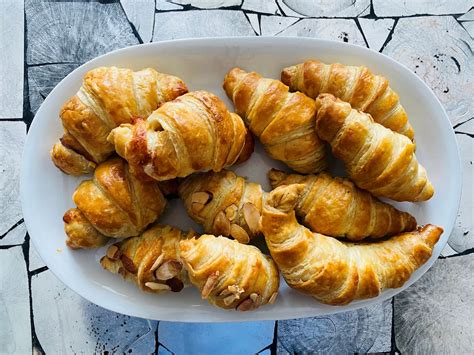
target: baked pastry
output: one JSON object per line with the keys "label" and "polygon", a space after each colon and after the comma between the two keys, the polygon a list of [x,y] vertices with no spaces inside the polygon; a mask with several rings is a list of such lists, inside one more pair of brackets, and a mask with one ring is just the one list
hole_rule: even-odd
{"label": "baked pastry", "polygon": [[319,136],[331,145],[333,154],[344,162],[349,176],[357,186],[370,192],[374,195],[385,197],[398,201],[426,201],[434,195],[434,188],[428,179],[426,171],[418,162],[414,152],[416,146],[405,136],[397,133],[375,122],[370,115],[351,108],[350,104],[340,100],[329,94],[321,94],[316,101],[318,112],[316,120],[316,128]]}
{"label": "baked pastry", "polygon": [[196,91],[184,95],[163,105],[145,120],[138,120],[134,125],[124,124],[112,131],[109,137],[109,141],[114,143],[117,153],[128,161],[134,174],[140,177],[148,176],[159,181],[172,179],[178,177],[185,177],[195,172],[212,170],[219,171],[236,163],[247,160],[253,151],[253,141],[241,118],[237,115],[228,111],[224,103],[214,94],[204,91]]}
{"label": "baked pastry", "polygon": [[259,184],[247,182],[243,177],[238,176],[232,171],[224,170],[217,173],[211,172],[196,174],[187,177],[179,186],[179,195],[183,201],[189,216],[197,223],[202,224],[206,233],[217,235],[230,236],[242,243],[248,243],[251,239],[260,234],[260,227],[259,222],[261,214],[263,191]]}
{"label": "baked pastry", "polygon": [[281,161],[296,171],[303,173],[314,173],[323,170],[327,166],[325,145],[321,142],[314,130],[314,119],[316,108],[313,100],[300,93],[288,93],[288,87],[277,80],[267,79],[254,72],[246,72],[239,68],[233,68],[226,76],[223,85],[228,97],[234,102],[236,112],[243,117],[252,133],[258,137],[271,157]]}
{"label": "baked pastry", "polygon": [[60,116],[65,133],[59,142],[55,144],[51,152],[52,160],[57,167],[67,174],[76,175],[91,173],[96,165],[106,160],[114,151],[113,145],[107,141],[107,137],[112,129],[123,123],[129,123],[136,117],[147,117],[157,108],[165,102],[173,99],[187,92],[186,86],[182,80],[174,76],[160,73],[150,67],[136,72],[129,69],[113,67],[99,67],[86,73],[81,87],[77,93],[62,106]]}
{"label": "baked pastry", "polygon": [[125,161],[118,157],[114,157],[99,165],[95,170],[93,179],[84,181],[78,186],[73,195],[73,200],[77,207],[67,211],[63,218],[67,237],[66,244],[72,248],[87,248],[103,246],[107,241],[107,237],[121,238],[139,235],[150,223],[155,221],[162,213],[166,205],[166,200],[162,194],[156,182],[150,182],[140,181],[129,172],[129,168]]}
{"label": "baked pastry", "polygon": [[288,188],[283,186],[274,190],[268,195],[263,208],[262,221],[262,230],[271,254],[284,278],[290,287],[307,294],[324,303],[336,305],[343,305],[355,300],[376,297],[385,289],[401,287],[415,271],[430,258],[432,251],[442,232],[442,228],[432,225],[427,225],[411,232],[403,233],[386,240],[370,243],[355,243],[343,242],[331,237],[312,232],[298,223],[293,209],[305,185],[294,184]]}
{"label": "baked pastry", "polygon": [[109,247],[106,254],[100,261],[101,265],[107,270],[115,274],[119,274],[126,280],[136,283],[141,290],[156,293],[167,291],[180,292],[188,281],[187,276],[182,264],[179,260],[178,250],[180,241],[190,238],[194,235],[194,232],[185,232],[173,227],[156,225],[139,236],[126,239]]}
{"label": "baked pastry", "polygon": [[243,311],[252,310],[258,307],[275,301],[279,286],[279,276],[276,266],[270,257],[266,256],[256,247],[242,244],[224,237],[217,237],[210,235],[203,235],[197,239],[196,238],[180,241],[180,257],[188,273],[190,281],[199,288],[203,299],[218,307]]}
{"label": "baked pastry", "polygon": [[365,238],[380,238],[416,229],[417,223],[415,218],[409,214],[398,210],[392,206],[372,197],[370,193],[357,188],[348,178],[333,177],[326,173],[321,173],[317,175],[309,175],[287,174],[282,171],[271,169],[268,174],[272,189],[284,185],[303,184],[304,188],[297,198],[295,209],[296,214],[302,218],[303,223],[313,231],[334,237],[345,237],[349,240],[361,240]]}
{"label": "baked pastry", "polygon": [[281,80],[293,91],[299,91],[315,99],[320,93],[329,93],[351,104],[353,108],[370,114],[375,121],[394,131],[413,139],[414,131],[408,120],[407,115],[399,100],[399,96],[390,88],[388,80],[382,76],[375,75],[367,68],[363,66],[347,66],[339,63],[325,64],[316,60],[309,60],[303,63],[282,69]]}

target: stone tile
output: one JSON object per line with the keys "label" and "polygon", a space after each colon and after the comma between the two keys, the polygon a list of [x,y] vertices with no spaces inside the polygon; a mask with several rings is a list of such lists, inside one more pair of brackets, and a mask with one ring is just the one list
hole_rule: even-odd
{"label": "stone tile", "polygon": [[33,243],[31,242],[30,241],[29,256],[29,271],[32,271],[40,268],[46,266],[46,265],[41,258],[38,253]]}
{"label": "stone tile", "polygon": [[5,118],[21,118],[23,115],[23,95],[24,55],[24,5],[23,0],[2,0],[0,3],[0,64],[0,119]]}
{"label": "stone tile", "polygon": [[273,1],[250,0],[249,0],[243,0],[243,2],[241,8],[244,10],[254,11],[257,12],[264,14],[280,14],[277,4]]}
{"label": "stone tile", "polygon": [[254,354],[272,343],[274,330],[274,321],[263,321],[259,322],[223,323],[190,323],[160,322],[158,329],[158,341],[175,354],[183,354],[188,353],[192,348],[193,354],[217,354],[225,352],[225,354]]}
{"label": "stone tile", "polygon": [[300,19],[292,17],[272,16],[268,16],[262,15],[260,24],[261,28],[261,36],[274,36],[278,34],[286,29],[290,26],[297,22]]}
{"label": "stone tile", "polygon": [[419,280],[409,288],[395,297],[394,302],[394,328],[396,345],[402,354],[427,354],[431,353],[446,354],[471,354],[474,347],[474,338],[471,336],[474,332],[474,279],[471,274],[474,267],[474,254],[459,256],[437,260],[433,267]]}
{"label": "stone tile", "polygon": [[0,236],[0,245],[14,245],[21,244],[24,242],[26,234],[26,227],[24,222],[20,220],[20,221],[14,224],[8,231],[1,235]]}
{"label": "stone tile", "polygon": [[282,15],[286,16],[297,17],[307,17],[307,16],[300,14],[293,10],[285,4],[285,0],[276,0],[276,2],[283,13]]}
{"label": "stone tile", "polygon": [[62,284],[49,270],[32,276],[32,295],[35,330],[39,341],[46,354],[51,354],[81,353],[85,354],[98,353],[153,353],[155,348],[155,330],[158,322],[143,319],[130,317],[106,310],[87,301]]}
{"label": "stone tile", "polygon": [[379,20],[359,18],[359,22],[368,44],[371,49],[378,51],[381,49],[394,25],[394,19],[377,19]]}
{"label": "stone tile", "polygon": [[277,35],[287,36],[309,37],[334,40],[356,44],[365,47],[365,42],[354,20],[340,19],[303,19],[293,25],[282,31]]}
{"label": "stone tile", "polygon": [[139,43],[132,30],[123,10],[119,3],[103,2],[65,2],[26,0],[26,15],[28,36],[27,57],[27,64],[37,64],[67,62],[83,62],[115,49]]}
{"label": "stone tile", "polygon": [[[308,16],[313,17],[355,17],[369,14],[370,10],[370,0],[342,0],[338,1],[316,0],[312,1],[304,0],[284,0],[279,3],[284,3],[287,7],[300,16],[304,17]],[[286,15],[292,15],[286,13],[285,9],[283,9]]]}
{"label": "stone tile", "polygon": [[303,353],[340,354],[351,353],[384,352],[390,351],[391,347],[392,308],[391,300],[353,311],[324,316],[292,320],[278,321],[278,336],[277,353]]}
{"label": "stone tile", "polygon": [[258,16],[260,15],[248,13],[246,15],[252,27],[257,34],[260,35],[260,26]]}
{"label": "stone tile", "polygon": [[126,14],[128,19],[134,26],[141,38],[144,43],[151,41],[152,37],[153,28],[154,20],[155,0],[121,0],[121,3]]}
{"label": "stone tile", "polygon": [[474,38],[474,21],[468,21],[466,22],[462,22],[462,25],[469,34],[471,38]]}
{"label": "stone tile", "polygon": [[466,120],[474,116],[474,102],[472,98],[472,79],[474,75],[474,42],[454,18],[449,16],[439,17],[434,16],[430,17],[401,18],[396,26],[391,40],[382,52],[392,57],[405,65],[414,72],[432,88],[446,109],[453,125]]}
{"label": "stone tile", "polygon": [[197,8],[204,9],[214,9],[218,8],[236,6],[240,6],[242,0],[173,0],[173,4],[174,3],[182,5],[190,5]]}
{"label": "stone tile", "polygon": [[458,18],[459,21],[474,21],[474,8],[467,12],[463,15]]}
{"label": "stone tile", "polygon": [[433,1],[421,0],[404,1],[394,0],[373,0],[374,11],[377,16],[403,16],[429,14],[433,14],[437,15],[444,14],[449,14],[464,13],[470,9],[473,5],[472,1],[468,0]]}
{"label": "stone tile", "polygon": [[211,10],[205,11],[194,10],[194,11],[160,13],[155,14],[155,28],[153,41],[158,41],[181,38],[193,38],[215,36],[219,37],[226,36],[256,36],[249,22],[241,11],[225,10]]}
{"label": "stone tile", "polygon": [[183,8],[183,6],[172,3],[171,0],[156,0],[156,9],[159,10],[182,10]]}
{"label": "stone tile", "polygon": [[31,353],[31,346],[30,311],[28,285],[28,278],[23,253],[21,247],[12,247],[12,248],[0,250],[0,283],[1,287],[0,298],[0,352],[6,354],[24,354]]}
{"label": "stone tile", "polygon": [[158,355],[171,355],[174,353],[172,353],[162,346],[159,346],[158,349]]}
{"label": "stone tile", "polygon": [[72,71],[78,67],[81,63],[76,63],[74,64],[55,64],[36,66],[28,68],[28,75],[30,110],[34,113],[36,113],[46,97],[59,82]]}
{"label": "stone tile", "polygon": [[[0,236],[3,235],[22,219],[21,206],[19,192],[20,164],[21,157],[26,135],[26,125],[22,122],[0,122],[0,202]],[[11,238],[7,235],[13,232],[15,242],[24,237],[24,227],[20,226],[13,229],[10,233],[6,234],[3,238]]]}

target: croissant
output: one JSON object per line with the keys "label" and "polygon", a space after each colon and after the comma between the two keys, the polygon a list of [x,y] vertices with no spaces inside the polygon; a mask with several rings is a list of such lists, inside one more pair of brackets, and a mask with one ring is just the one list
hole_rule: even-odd
{"label": "croissant", "polygon": [[321,173],[317,175],[309,175],[287,174],[279,170],[271,169],[268,174],[272,188],[284,185],[303,184],[305,189],[298,195],[295,207],[295,212],[312,231],[335,237],[345,237],[350,240],[361,240],[365,238],[380,238],[416,229],[417,223],[415,218],[406,212],[402,212],[372,196],[368,192],[358,189],[349,179],[333,177],[326,173]]}
{"label": "croissant", "polygon": [[123,123],[130,123],[134,117],[147,117],[164,102],[169,101],[187,92],[186,86],[182,80],[174,76],[160,73],[153,69],[148,68],[135,72],[129,69],[113,67],[100,67],[90,71],[84,76],[82,86],[76,94],[63,105],[60,112],[60,116],[65,133],[58,143],[54,145],[51,154],[52,160],[57,167],[67,174],[76,175],[91,173],[96,165],[106,160],[114,151],[113,145],[107,141],[107,137],[112,129]]}
{"label": "croissant", "polygon": [[414,131],[408,120],[407,115],[399,100],[399,96],[390,88],[388,80],[381,76],[375,75],[367,68],[363,66],[348,66],[337,63],[328,65],[315,60],[309,60],[303,63],[282,69],[281,78],[282,82],[289,86],[292,91],[300,91],[314,99],[321,93],[329,93],[351,104],[353,108],[370,114],[375,121],[394,131],[413,139]]}
{"label": "croissant", "polygon": [[195,234],[192,231],[187,233],[170,226],[162,226],[158,225],[149,229],[140,236],[126,239],[109,247],[105,255],[100,261],[101,265],[107,270],[115,274],[119,274],[126,280],[136,283],[141,290],[156,293],[160,293],[165,291],[180,292],[188,282],[187,276],[182,264],[179,259],[178,250],[180,241],[190,238]]}
{"label": "croissant", "polygon": [[150,223],[155,221],[162,213],[166,205],[166,200],[162,194],[156,182],[147,182],[138,180],[129,172],[129,168],[125,161],[120,158],[116,157],[105,161],[97,167],[92,180],[85,180],[78,186],[73,195],[73,201],[78,206],[67,211],[63,218],[67,237],[66,244],[73,249],[98,247],[104,245],[109,237],[120,238],[139,235]]}
{"label": "croissant", "polygon": [[145,120],[139,120],[133,125],[125,124],[113,130],[109,137],[110,142],[114,142],[117,153],[128,161],[134,174],[138,176],[148,176],[157,180],[167,180],[177,177],[185,177],[195,172],[212,170],[219,171],[236,163],[247,160],[253,151],[253,140],[240,117],[228,111],[224,103],[215,95],[205,91],[196,91],[184,95],[163,105]]}
{"label": "croissant", "polygon": [[263,207],[262,222],[262,230],[271,254],[284,278],[290,287],[307,294],[324,303],[335,305],[343,305],[355,300],[376,297],[385,289],[401,287],[410,277],[412,273],[430,258],[432,251],[442,232],[442,228],[432,225],[427,225],[414,231],[397,235],[387,240],[370,243],[358,243],[342,242],[336,239],[312,232],[298,223],[293,209],[304,186],[296,184],[287,188],[282,186],[272,191],[268,196]]}
{"label": "croissant", "polygon": [[195,222],[203,225],[205,232],[216,235],[231,236],[242,243],[248,243],[250,239],[260,234],[259,222],[261,214],[263,191],[259,184],[246,182],[245,179],[228,170],[224,170],[218,173],[210,172],[190,175],[179,186],[179,195],[182,199],[189,215]]}
{"label": "croissant", "polygon": [[203,235],[197,239],[196,238],[180,241],[180,253],[181,259],[188,273],[191,283],[199,288],[203,299],[218,307],[243,311],[251,310],[268,303],[272,304],[276,298],[279,286],[279,276],[277,268],[271,258],[265,255],[256,247],[242,244],[224,237],[217,237],[210,235]]}
{"label": "croissant", "polygon": [[385,197],[398,201],[425,201],[432,197],[434,189],[427,176],[426,170],[419,164],[414,153],[415,145],[405,136],[392,131],[375,122],[370,115],[351,108],[350,104],[342,101],[329,94],[321,94],[315,102],[319,108],[316,120],[316,128],[320,138],[330,143],[334,155],[344,161],[349,176],[357,186],[370,192],[374,195]]}
{"label": "croissant", "polygon": [[223,85],[228,97],[234,102],[236,112],[244,118],[252,133],[259,137],[267,152],[272,158],[282,161],[291,168],[302,173],[312,173],[324,170],[327,164],[325,147],[316,134],[314,128],[314,119],[316,108],[313,100],[300,93],[288,93],[288,87],[279,81],[265,78],[254,72],[249,73],[239,68],[233,68],[226,76]]}

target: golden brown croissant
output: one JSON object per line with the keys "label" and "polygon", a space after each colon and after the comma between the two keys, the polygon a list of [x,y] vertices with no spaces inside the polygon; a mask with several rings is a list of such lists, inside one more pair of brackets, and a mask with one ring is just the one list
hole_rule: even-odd
{"label": "golden brown croissant", "polygon": [[372,196],[368,192],[359,189],[348,179],[337,177],[333,177],[326,173],[321,173],[317,175],[309,175],[287,174],[281,171],[273,169],[267,174],[273,188],[284,185],[303,184],[304,188],[297,200],[295,211],[298,216],[302,217],[303,221],[312,231],[335,237],[345,237],[350,240],[361,240],[365,238],[380,238],[416,229],[417,223],[415,218],[406,212],[402,212]]}
{"label": "golden brown croissant", "polygon": [[248,243],[250,239],[260,234],[259,222],[261,214],[263,191],[259,184],[246,182],[244,178],[236,175],[233,171],[224,170],[218,173],[210,172],[190,175],[179,185],[179,194],[183,201],[189,216],[196,222],[203,225],[205,232],[216,235],[231,236],[242,243]]}
{"label": "golden brown croissant", "polygon": [[372,116],[351,108],[350,104],[342,101],[329,94],[321,94],[316,101],[318,108],[316,123],[316,129],[320,138],[330,143],[334,155],[344,162],[349,176],[357,186],[370,192],[375,195],[390,198],[397,201],[425,201],[432,197],[434,189],[427,176],[425,168],[419,164],[414,153],[415,146],[406,136],[396,133],[373,121]]}
{"label": "golden brown croissant", "polygon": [[263,305],[275,302],[279,286],[279,277],[277,268],[271,258],[265,255],[256,247],[242,244],[224,237],[217,237],[210,235],[204,235],[196,239],[189,239],[180,242],[180,257],[188,273],[190,281],[200,289],[202,297],[214,305],[223,308],[230,309],[234,308],[241,311],[251,310]]}
{"label": "golden brown croissant", "polygon": [[196,91],[184,95],[163,105],[145,120],[139,120],[133,125],[125,124],[113,130],[108,139],[114,143],[118,154],[125,158],[131,166],[133,173],[139,176],[148,176],[158,180],[167,180],[177,177],[185,177],[195,172],[212,170],[219,171],[238,162],[248,159],[253,151],[253,141],[241,118],[237,115],[228,111],[224,103],[214,94],[204,91]]}
{"label": "golden brown croissant", "polygon": [[337,63],[328,65],[315,60],[309,60],[303,63],[282,69],[281,80],[294,91],[300,91],[312,98],[316,98],[320,93],[329,93],[351,104],[353,108],[371,114],[375,121],[411,139],[414,137],[414,131],[408,120],[406,112],[399,102],[399,96],[390,88],[388,80],[381,76],[375,75],[367,68],[363,66],[348,66]]}
{"label": "golden brown croissant", "polygon": [[78,207],[67,211],[63,218],[65,225],[65,230],[68,237],[66,244],[72,248],[84,248],[97,247],[105,244],[107,240],[104,236],[119,238],[135,236],[142,232],[148,225],[156,220],[162,213],[166,205],[166,200],[163,196],[156,182],[140,181],[129,172],[128,164],[120,158],[116,157],[108,160],[97,167],[92,180],[85,180],[77,188],[73,195],[73,200]]}
{"label": "golden brown croissant", "polygon": [[284,278],[290,287],[312,296],[323,303],[338,305],[346,304],[354,300],[376,297],[385,289],[401,287],[409,278],[411,274],[430,258],[433,248],[443,231],[440,227],[428,225],[411,232],[400,234],[387,240],[370,243],[356,243],[342,242],[334,238],[312,232],[298,223],[293,209],[304,186],[296,184],[288,188],[282,186],[272,191],[265,201],[262,218],[262,230],[271,254]]}
{"label": "golden brown croissant", "polygon": [[187,281],[187,276],[182,264],[179,260],[178,250],[180,241],[193,236],[194,232],[185,233],[178,229],[170,226],[164,226],[156,225],[139,236],[126,239],[109,247],[106,254],[100,261],[101,265],[107,270],[115,274],[119,274],[128,281],[136,283],[141,290],[157,293],[168,291],[178,292],[182,290]]}
{"label": "golden brown croissant", "polygon": [[316,109],[314,101],[300,93],[288,93],[288,87],[277,80],[267,79],[254,72],[249,73],[239,68],[233,68],[226,76],[224,82],[224,89],[229,97],[234,103],[236,112],[243,117],[253,134],[259,137],[266,150],[272,158],[282,161],[291,168],[302,173],[311,173],[323,170],[327,164],[325,147],[316,134],[314,128],[314,120]]}
{"label": "golden brown croissant", "polygon": [[73,175],[87,174],[93,171],[96,164],[103,162],[115,151],[113,145],[107,141],[107,137],[112,129],[123,123],[130,123],[134,117],[147,117],[157,108],[165,102],[172,100],[188,91],[182,80],[174,76],[160,73],[153,69],[148,68],[135,72],[129,69],[113,67],[99,67],[88,72],[84,77],[82,85],[78,92],[62,106],[60,115],[65,133],[58,143],[54,145],[51,154],[54,164],[64,172]]}

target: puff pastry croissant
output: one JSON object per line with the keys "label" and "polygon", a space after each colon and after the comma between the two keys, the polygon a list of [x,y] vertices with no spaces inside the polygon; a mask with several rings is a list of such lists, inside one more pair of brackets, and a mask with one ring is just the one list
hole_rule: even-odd
{"label": "puff pastry croissant", "polygon": [[385,289],[401,287],[409,278],[411,274],[430,258],[432,251],[442,232],[442,228],[432,225],[427,225],[412,232],[402,233],[387,240],[370,243],[357,243],[342,242],[334,238],[312,232],[298,223],[293,209],[304,186],[295,184],[289,189],[281,186],[270,193],[264,205],[262,219],[262,230],[271,254],[283,276],[290,287],[312,296],[323,303],[338,305],[346,304],[354,300],[376,297]]}
{"label": "puff pastry croissant", "polygon": [[313,100],[300,93],[289,93],[287,86],[276,80],[263,78],[258,74],[254,72],[249,73],[239,68],[233,68],[226,76],[224,82],[224,89],[229,97],[234,103],[236,112],[243,117],[250,129],[260,140],[271,157],[283,162],[291,168],[302,173],[313,173],[323,170],[327,164],[325,147],[316,134],[314,128],[314,119],[316,108]]}
{"label": "puff pastry croissant", "polygon": [[320,138],[330,143],[334,155],[344,162],[349,176],[357,186],[370,192],[375,195],[389,198],[398,201],[425,201],[432,197],[434,189],[427,176],[426,169],[419,164],[414,152],[416,146],[405,136],[394,132],[375,122],[370,115],[351,108],[350,104],[342,101],[329,94],[321,94],[316,101],[318,108],[316,123],[317,132]]}
{"label": "puff pastry croissant", "polygon": [[187,233],[170,226],[162,226],[158,225],[151,228],[138,237],[133,237],[112,245],[108,249],[106,254],[100,261],[101,265],[107,270],[115,274],[119,274],[128,281],[136,283],[141,290],[156,293],[167,291],[180,292],[188,281],[187,276],[182,264],[179,259],[178,250],[180,241],[190,238],[195,234],[192,231]]}
{"label": "puff pastry croissant", "polygon": [[212,170],[219,171],[238,162],[247,160],[253,151],[253,141],[241,118],[237,115],[228,111],[224,103],[214,94],[204,91],[196,91],[184,95],[163,105],[145,120],[139,120],[133,125],[125,124],[113,130],[108,139],[114,143],[117,153],[126,159],[130,164],[134,174],[141,176],[148,176],[157,180],[167,180],[177,177],[185,177],[195,172]]}
{"label": "puff pastry croissant", "polygon": [[312,231],[335,237],[345,237],[350,240],[361,240],[365,238],[380,238],[416,229],[417,223],[414,217],[391,206],[371,196],[368,192],[358,189],[349,179],[333,177],[326,173],[321,173],[317,175],[309,175],[287,174],[279,170],[271,169],[268,174],[272,188],[284,185],[303,184],[304,188],[297,200],[295,207],[295,212]]}
{"label": "puff pastry croissant", "polygon": [[76,175],[86,174],[92,172],[96,164],[103,162],[115,151],[113,145],[107,141],[107,137],[112,129],[123,123],[130,123],[134,117],[147,117],[157,108],[165,102],[173,99],[187,92],[186,86],[182,80],[174,76],[160,73],[153,69],[149,68],[137,71],[114,67],[100,67],[90,71],[84,76],[82,86],[76,94],[64,104],[60,112],[60,116],[65,133],[58,143],[54,145],[51,154],[52,159],[55,165],[67,174]]}
{"label": "puff pastry croissant", "polygon": [[180,255],[188,274],[190,281],[200,289],[202,297],[215,306],[228,309],[236,309],[242,311],[252,310],[258,307],[275,301],[279,286],[279,276],[276,266],[270,257],[266,256],[256,247],[242,244],[224,237],[217,237],[210,235],[204,235],[196,239],[189,239],[180,242]]}
{"label": "puff pastry croissant", "polygon": [[363,66],[348,66],[336,63],[330,65],[314,60],[309,60],[303,63],[282,69],[281,80],[294,91],[300,91],[312,98],[316,98],[321,93],[329,93],[351,104],[353,108],[369,113],[375,121],[411,139],[414,137],[414,131],[408,120],[407,115],[399,100],[399,96],[390,88],[388,80],[381,76],[375,75],[367,68]]}
{"label": "puff pastry croissant", "polygon": [[224,170],[218,173],[210,172],[190,175],[179,185],[179,194],[183,201],[188,213],[193,220],[203,226],[206,233],[217,235],[230,236],[242,243],[247,243],[260,233],[259,221],[261,216],[263,190],[259,184],[246,182],[244,178],[236,175],[233,171]]}
{"label": "puff pastry croissant", "polygon": [[162,194],[156,182],[147,182],[139,180],[131,174],[125,161],[120,158],[116,157],[108,160],[97,167],[92,180],[85,180],[77,188],[73,195],[73,200],[77,207],[67,211],[63,217],[67,239],[66,244],[72,248],[92,248],[104,245],[108,240],[105,236],[119,238],[135,236],[142,232],[148,225],[156,220],[162,213],[166,205],[166,200]]}

